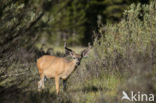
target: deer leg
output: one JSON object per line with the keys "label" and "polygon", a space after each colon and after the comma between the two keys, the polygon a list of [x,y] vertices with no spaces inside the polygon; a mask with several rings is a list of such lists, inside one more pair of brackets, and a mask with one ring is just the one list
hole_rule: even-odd
{"label": "deer leg", "polygon": [[38,91],[41,91],[41,81],[39,81],[38,84]]}
{"label": "deer leg", "polygon": [[41,80],[42,82],[41,81],[42,85],[42,89],[46,88],[45,87],[44,82],[44,76],[45,78],[44,74]]}
{"label": "deer leg", "polygon": [[55,79],[56,90],[57,96],[59,92],[59,77],[56,76]]}
{"label": "deer leg", "polygon": [[40,81],[38,83],[38,91],[41,91],[41,88],[44,89],[44,75],[42,74],[40,74]]}
{"label": "deer leg", "polygon": [[63,89],[65,92],[67,88],[66,85],[67,80],[63,80]]}

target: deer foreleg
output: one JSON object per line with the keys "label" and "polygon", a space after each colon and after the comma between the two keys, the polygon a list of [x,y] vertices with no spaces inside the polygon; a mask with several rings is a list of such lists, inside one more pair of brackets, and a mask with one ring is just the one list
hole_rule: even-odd
{"label": "deer foreleg", "polygon": [[45,86],[44,85],[44,75],[42,73],[40,76],[40,81],[38,83],[38,91],[42,90],[40,89],[42,88],[43,90]]}
{"label": "deer foreleg", "polygon": [[59,92],[59,77],[55,77],[55,79],[56,91],[57,95]]}

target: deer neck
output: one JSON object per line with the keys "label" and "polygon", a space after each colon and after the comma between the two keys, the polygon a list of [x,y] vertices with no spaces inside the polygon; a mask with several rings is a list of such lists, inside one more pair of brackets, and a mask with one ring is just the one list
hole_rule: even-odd
{"label": "deer neck", "polygon": [[74,71],[77,66],[76,63],[77,62],[73,60],[69,62],[67,63],[69,63],[66,69],[66,70],[65,74],[63,78],[66,79],[64,78],[68,79],[73,71]]}
{"label": "deer neck", "polygon": [[69,78],[72,72],[74,72],[74,71],[76,68],[77,67],[76,62],[77,61],[74,60],[70,61],[68,67],[67,68],[69,69],[66,69],[66,76],[64,76],[68,78],[67,79]]}
{"label": "deer neck", "polygon": [[68,69],[70,73],[74,71],[76,68],[77,67],[76,60],[72,60],[70,63],[70,65],[69,69]]}
{"label": "deer neck", "polygon": [[72,60],[71,62],[71,66],[73,69],[74,70],[77,66],[76,62],[78,62],[76,60]]}

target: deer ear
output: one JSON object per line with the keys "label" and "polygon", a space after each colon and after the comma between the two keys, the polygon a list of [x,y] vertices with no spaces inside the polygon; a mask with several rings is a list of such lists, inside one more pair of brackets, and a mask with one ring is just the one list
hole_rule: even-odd
{"label": "deer ear", "polygon": [[71,49],[67,48],[67,45],[65,41],[64,45],[65,51],[65,55],[71,55],[73,51]]}
{"label": "deer ear", "polygon": [[86,57],[88,53],[89,50],[88,49],[84,49],[81,53],[81,57]]}
{"label": "deer ear", "polygon": [[69,52],[69,54],[72,58],[74,54],[73,52]]}
{"label": "deer ear", "polygon": [[83,50],[81,53],[81,57],[86,57],[91,48],[91,46],[89,42],[88,44],[88,48]]}

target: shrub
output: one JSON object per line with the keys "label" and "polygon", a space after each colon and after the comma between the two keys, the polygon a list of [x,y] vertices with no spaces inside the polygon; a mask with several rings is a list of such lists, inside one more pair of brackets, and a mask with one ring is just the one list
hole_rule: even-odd
{"label": "shrub", "polygon": [[[137,91],[135,92],[141,91],[146,93],[153,92],[151,93],[156,93],[156,89],[155,85],[156,79],[154,78],[156,67],[156,28],[156,10],[156,5],[153,1],[149,5],[145,5],[137,4],[139,5],[132,4],[129,8],[129,10],[124,11],[124,15],[123,18],[120,23],[114,24],[109,24],[105,26],[103,26],[99,28],[98,37],[100,37],[101,38],[96,38],[94,44],[94,50],[96,55],[98,55],[97,58],[99,62],[99,65],[104,64],[105,64],[108,70],[113,71],[119,71],[121,75],[125,78],[125,80],[121,85],[120,83],[118,92],[120,95],[122,90],[133,91]],[[122,101],[121,100],[121,94],[120,96],[116,96],[117,99],[118,97],[118,102]]]}

